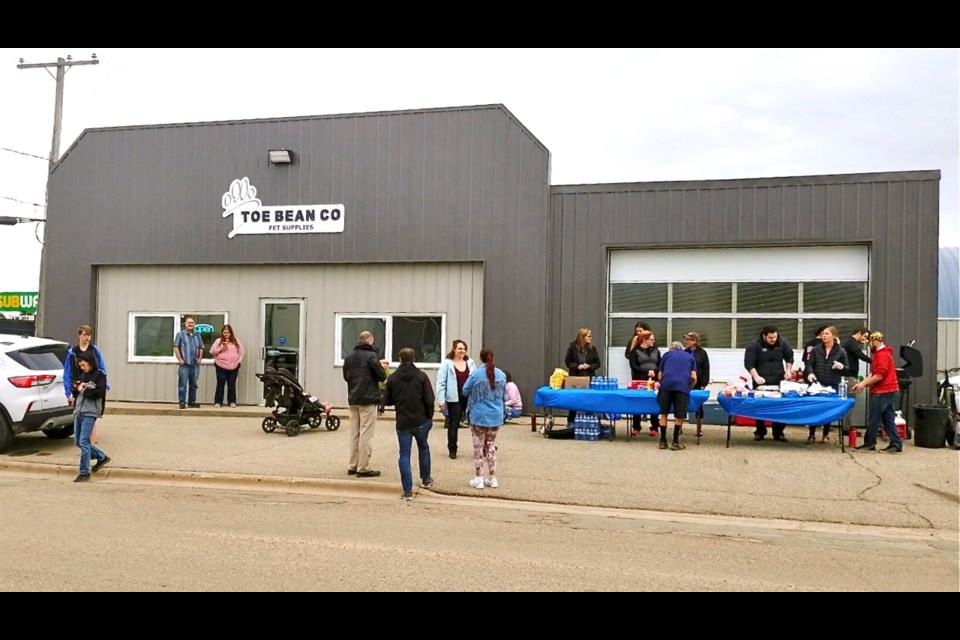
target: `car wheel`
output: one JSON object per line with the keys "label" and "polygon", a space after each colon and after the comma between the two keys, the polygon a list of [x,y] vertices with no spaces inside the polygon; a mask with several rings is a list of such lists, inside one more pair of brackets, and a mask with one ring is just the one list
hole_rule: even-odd
{"label": "car wheel", "polygon": [[73,424],[69,424],[49,429],[42,431],[46,436],[52,439],[64,439],[73,435],[73,431],[74,429]]}
{"label": "car wheel", "polygon": [[11,446],[14,436],[13,432],[3,415],[0,415],[0,453],[4,452]]}

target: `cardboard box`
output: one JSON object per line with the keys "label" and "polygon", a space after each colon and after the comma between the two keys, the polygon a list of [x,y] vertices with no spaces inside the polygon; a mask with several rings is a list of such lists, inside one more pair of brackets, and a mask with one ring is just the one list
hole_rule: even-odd
{"label": "cardboard box", "polygon": [[590,377],[574,376],[568,376],[565,381],[565,388],[570,389],[590,389]]}

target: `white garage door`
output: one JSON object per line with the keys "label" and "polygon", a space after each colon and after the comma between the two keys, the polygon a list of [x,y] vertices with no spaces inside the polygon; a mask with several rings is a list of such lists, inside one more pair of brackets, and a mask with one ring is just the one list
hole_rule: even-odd
{"label": "white garage door", "polygon": [[867,246],[833,246],[825,247],[777,247],[694,249],[622,250],[610,251],[607,296],[607,374],[619,378],[622,385],[631,375],[624,353],[637,321],[645,321],[654,331],[659,349],[664,353],[672,340],[681,341],[685,332],[698,332],[711,360],[711,377],[714,381],[735,379],[744,374],[743,353],[748,342],[759,335],[762,325],[774,323],[795,349],[812,337],[816,328],[826,325],[836,326],[842,339],[851,334],[856,325],[867,324],[869,257]]}

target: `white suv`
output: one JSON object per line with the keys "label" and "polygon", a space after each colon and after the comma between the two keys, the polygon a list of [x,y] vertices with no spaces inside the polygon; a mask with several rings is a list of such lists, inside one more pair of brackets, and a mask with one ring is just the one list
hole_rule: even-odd
{"label": "white suv", "polygon": [[68,347],[66,343],[44,338],[0,334],[0,454],[9,448],[15,434],[41,430],[49,437],[59,439],[69,437],[73,432],[72,408],[68,405],[63,388],[63,364]]}

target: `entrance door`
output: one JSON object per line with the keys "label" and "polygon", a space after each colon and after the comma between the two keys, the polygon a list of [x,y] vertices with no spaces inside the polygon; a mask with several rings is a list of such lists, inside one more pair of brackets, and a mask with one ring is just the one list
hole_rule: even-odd
{"label": "entrance door", "polygon": [[266,367],[288,370],[303,385],[304,379],[302,361],[305,325],[305,307],[304,300],[300,298],[292,299],[260,299],[261,348],[260,353],[260,371],[264,371]]}

